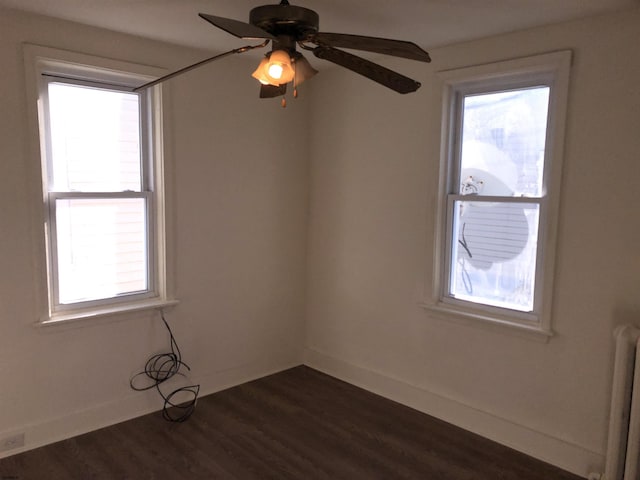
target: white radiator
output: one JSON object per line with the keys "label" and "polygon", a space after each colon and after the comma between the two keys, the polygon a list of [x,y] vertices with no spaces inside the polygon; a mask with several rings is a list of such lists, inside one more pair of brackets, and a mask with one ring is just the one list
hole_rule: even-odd
{"label": "white radiator", "polygon": [[630,325],[626,325],[617,328],[614,335],[616,344],[614,370],[605,473],[602,480],[639,480],[640,445],[640,329]]}

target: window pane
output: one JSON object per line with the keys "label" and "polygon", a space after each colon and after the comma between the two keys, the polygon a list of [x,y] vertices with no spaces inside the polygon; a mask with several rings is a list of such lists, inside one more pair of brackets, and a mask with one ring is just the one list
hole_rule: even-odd
{"label": "window pane", "polygon": [[49,186],[50,191],[114,192],[128,190],[141,191],[140,123],[139,112],[139,98],[137,94],[58,83],[50,83],[48,88],[51,137],[51,154],[50,165],[53,184]]}
{"label": "window pane", "polygon": [[139,292],[147,290],[147,266],[146,209],[145,200],[141,198],[125,199],[111,198],[107,199],[56,199],[56,215],[59,299],[59,304],[67,304],[75,302],[109,298],[124,294]]}
{"label": "window pane", "polygon": [[539,208],[537,204],[455,201],[451,264],[450,295],[459,299],[526,312],[533,310],[539,213]]}
{"label": "window pane", "polygon": [[538,87],[495,93],[465,96],[463,103],[462,149],[460,171],[460,194],[473,194],[503,196],[525,196],[540,197],[542,193],[542,185],[549,93],[549,87]]}

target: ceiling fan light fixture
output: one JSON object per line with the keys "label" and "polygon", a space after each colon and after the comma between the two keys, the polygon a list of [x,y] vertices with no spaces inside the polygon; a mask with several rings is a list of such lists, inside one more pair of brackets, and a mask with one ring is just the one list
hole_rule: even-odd
{"label": "ceiling fan light fixture", "polygon": [[274,50],[268,57],[263,59],[252,76],[264,84],[268,84],[276,86],[288,83],[293,80],[295,73],[291,60],[290,54],[284,50]]}
{"label": "ceiling fan light fixture", "polygon": [[294,70],[292,66],[291,57],[287,51],[283,50],[276,50],[271,53],[268,62],[266,72],[267,78],[281,84],[288,83],[294,79]]}
{"label": "ceiling fan light fixture", "polygon": [[218,59],[264,47],[271,43],[274,50],[266,55],[252,76],[262,83],[260,98],[271,98],[285,93],[288,82],[293,82],[295,97],[295,87],[318,73],[296,50],[296,46],[312,52],[314,56],[350,70],[401,94],[414,92],[421,86],[419,82],[371,61],[345,51],[350,49],[426,62],[431,62],[430,54],[414,43],[407,41],[348,34],[319,32],[319,14],[306,8],[290,5],[288,0],[281,0],[279,5],[261,5],[250,10],[249,23],[202,13],[198,15],[214,26],[239,38],[263,40],[261,44],[244,46],[214,56],[183,68],[134,89],[135,93],[141,91]]}

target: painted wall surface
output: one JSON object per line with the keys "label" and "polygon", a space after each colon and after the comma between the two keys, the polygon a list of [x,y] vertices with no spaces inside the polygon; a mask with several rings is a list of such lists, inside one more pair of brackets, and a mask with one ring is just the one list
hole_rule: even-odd
{"label": "painted wall surface", "polygon": [[[432,65],[398,61],[384,62],[423,82],[418,93],[400,97],[356,75],[333,69],[314,85],[312,136],[309,143],[312,156],[306,363],[583,475],[603,468],[612,370],[614,326],[640,320],[640,216],[636,184],[640,184],[640,54],[640,10],[636,10],[509,34],[432,50]],[[466,325],[434,317],[418,305],[432,290],[435,213],[440,152],[442,86],[436,72],[566,49],[573,51],[565,147],[552,325],[556,334],[547,344],[511,334],[507,331]]]}
{"label": "painted wall surface", "polygon": [[[301,353],[305,290],[307,195],[307,102],[302,98],[283,111],[278,100],[259,101],[257,84],[249,75],[259,58],[235,58],[207,66],[170,82],[168,157],[173,174],[168,178],[169,214],[174,224],[169,234],[175,250],[171,264],[178,305],[166,312],[191,373],[191,380],[201,383],[204,394],[301,363]],[[34,221],[41,196],[37,166],[30,155],[33,132],[29,131],[22,42],[173,69],[210,56],[209,52],[199,52],[42,17],[0,10],[0,62],[3,66],[0,82],[0,383],[0,436],[25,431],[28,448],[155,410],[163,406],[156,392],[138,393],[129,390],[129,376],[141,369],[150,355],[168,350],[168,336],[157,314],[151,311],[59,327],[38,328],[37,292],[39,243],[34,241],[41,227]],[[214,72],[219,76],[215,83],[210,79]]]}

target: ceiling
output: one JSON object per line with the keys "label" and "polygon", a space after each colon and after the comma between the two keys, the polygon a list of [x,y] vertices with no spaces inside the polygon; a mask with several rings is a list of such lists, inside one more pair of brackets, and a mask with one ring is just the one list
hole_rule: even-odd
{"label": "ceiling", "polygon": [[[291,0],[292,4],[315,10],[320,16],[320,31],[346,33],[410,40],[425,48],[429,48],[511,31],[638,6],[639,0],[371,0]],[[197,16],[199,12],[247,21],[250,9],[263,4],[278,3],[277,0],[0,0],[0,6],[27,11],[168,42],[220,52],[241,46],[247,43],[212,26]]]}

